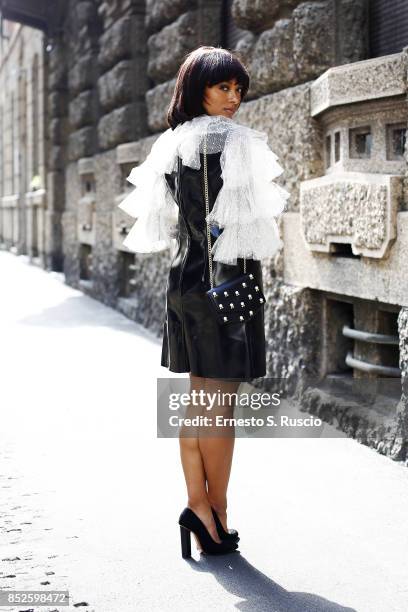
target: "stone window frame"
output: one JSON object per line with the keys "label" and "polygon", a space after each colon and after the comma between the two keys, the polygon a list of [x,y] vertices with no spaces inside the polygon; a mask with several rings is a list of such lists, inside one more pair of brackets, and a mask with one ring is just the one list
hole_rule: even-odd
{"label": "stone window frame", "polygon": [[327,130],[324,136],[324,156],[325,168],[326,170],[331,169],[338,164],[342,162],[342,153],[341,149],[342,137],[341,132],[343,131],[337,126]]}
{"label": "stone window frame", "polygon": [[[338,129],[334,131],[334,132],[333,153],[334,151],[334,165],[339,162],[341,161],[341,130]],[[338,157],[337,155],[338,152]]]}
{"label": "stone window frame", "polygon": [[79,243],[79,249],[78,253],[79,261],[80,283],[92,281],[93,273],[93,250],[92,245],[85,243]]}
{"label": "stone window frame", "polygon": [[135,277],[136,269],[137,271],[136,257],[135,253],[123,251],[120,254],[120,265],[121,269],[120,280],[120,287],[119,296],[123,298],[132,298],[137,290],[137,282]]}
{"label": "stone window frame", "polygon": [[[371,123],[365,123],[365,124],[348,128],[348,150],[349,160],[358,159],[372,159],[373,141],[373,131]],[[353,136],[360,134],[369,134],[370,137],[369,150],[368,152],[357,154],[357,148]]]}
{"label": "stone window frame", "polygon": [[332,163],[332,153],[331,155],[332,147],[332,135],[330,132],[325,134],[324,144],[325,142],[324,150],[325,166],[326,170],[331,167]]}
{"label": "stone window frame", "polygon": [[[407,123],[402,121],[397,122],[391,122],[385,123],[385,152],[387,161],[404,161],[404,155],[406,150],[407,144],[406,145],[407,137]],[[402,153],[399,155],[393,153],[392,148],[393,148],[392,141],[392,136],[391,134],[392,130],[397,128],[405,132],[405,144]]]}
{"label": "stone window frame", "polygon": [[[94,173],[90,172],[80,174],[81,192],[81,197],[84,197],[96,193],[96,184],[95,177]],[[86,186],[90,185],[89,190]]]}

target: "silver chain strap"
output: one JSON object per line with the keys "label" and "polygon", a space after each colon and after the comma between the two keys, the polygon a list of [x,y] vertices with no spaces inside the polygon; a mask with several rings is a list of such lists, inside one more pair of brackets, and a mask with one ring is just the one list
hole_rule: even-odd
{"label": "silver chain strap", "polygon": [[[204,189],[206,212],[206,218],[208,217],[209,213],[208,183],[207,162],[207,135],[205,134],[203,147],[204,157],[203,170],[204,168]],[[211,247],[211,238],[210,225],[207,221],[206,226],[207,235],[208,257],[208,261],[211,290],[214,286],[213,271]],[[244,273],[246,273],[246,259],[244,256]]]}

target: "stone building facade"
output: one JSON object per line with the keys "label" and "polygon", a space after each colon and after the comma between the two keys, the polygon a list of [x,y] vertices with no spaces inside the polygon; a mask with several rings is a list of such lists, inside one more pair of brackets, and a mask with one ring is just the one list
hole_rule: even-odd
{"label": "stone building facade", "polygon": [[40,31],[30,28],[24,28],[13,22],[3,22],[2,33],[0,40],[1,67],[0,76],[0,172],[1,192],[0,215],[0,240],[1,246],[17,254],[28,253],[33,261],[41,264],[46,253],[45,236],[49,229],[49,220],[46,207],[46,186],[47,172],[45,124],[46,120],[46,95],[44,89],[46,78],[43,57],[44,37]]}
{"label": "stone building facade", "polygon": [[[280,225],[285,247],[273,260],[262,263],[266,296],[267,377],[284,379],[284,391],[300,398],[304,410],[323,416],[359,440],[404,461],[407,455],[408,407],[408,277],[404,271],[408,248],[408,184],[406,134],[407,123],[408,11],[401,7],[392,37],[386,33],[390,18],[383,0],[225,0],[68,0],[50,15],[40,1],[34,24],[34,2],[20,2],[21,9],[13,11],[9,0],[2,0],[3,15],[26,24],[15,31],[16,50],[25,37],[32,37],[23,59],[16,53],[2,56],[2,66],[20,66],[40,43],[38,97],[43,114],[41,136],[44,221],[41,241],[34,242],[32,229],[23,241],[23,227],[30,224],[27,202],[11,234],[7,214],[10,199],[40,198],[40,193],[31,194],[26,183],[13,182],[9,158],[10,136],[3,149],[1,236],[3,247],[39,257],[44,267],[64,270],[66,282],[126,314],[161,336],[164,317],[165,289],[171,252],[136,256],[121,245],[134,220],[116,207],[132,186],[125,180],[132,166],[142,162],[159,134],[166,128],[165,115],[175,83],[175,74],[186,53],[202,43],[236,50],[248,66],[252,82],[246,99],[236,116],[237,121],[266,132],[286,171],[276,180],[292,194]],[[370,398],[374,391],[386,400],[363,409],[355,397]],[[2,99],[2,118],[9,112],[9,101]]]}

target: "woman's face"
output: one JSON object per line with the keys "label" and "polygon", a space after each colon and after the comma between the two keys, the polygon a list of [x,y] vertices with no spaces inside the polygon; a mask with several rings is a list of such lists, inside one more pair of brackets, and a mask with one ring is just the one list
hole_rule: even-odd
{"label": "woman's face", "polygon": [[231,118],[238,109],[241,102],[242,90],[243,90],[242,86],[238,84],[235,78],[228,81],[223,81],[211,86],[206,86],[204,91],[203,106],[207,114],[212,115],[222,115]]}

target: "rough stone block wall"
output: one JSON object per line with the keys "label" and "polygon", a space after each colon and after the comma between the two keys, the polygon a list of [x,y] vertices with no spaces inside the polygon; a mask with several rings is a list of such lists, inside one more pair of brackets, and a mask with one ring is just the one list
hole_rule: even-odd
{"label": "rough stone block wall", "polygon": [[106,150],[124,142],[132,141],[142,137],[146,134],[146,119],[145,94],[148,84],[146,69],[147,56],[146,51],[146,38],[143,25],[144,21],[143,15],[118,15],[118,17],[100,37],[98,58],[99,74],[97,84],[100,109],[100,117],[98,125],[99,150]]}
{"label": "rough stone block wall", "polygon": [[118,289],[118,254],[113,245],[112,234],[112,204],[115,200],[116,194],[120,192],[120,183],[121,179],[118,165],[116,161],[116,152],[112,150],[94,156],[96,225],[95,230],[95,240],[92,250],[93,279],[92,294],[95,298],[111,306],[115,306]]}
{"label": "rough stone block wall", "polygon": [[146,10],[145,27],[148,34],[151,34],[157,32],[167,25],[173,22],[182,14],[197,7],[197,2],[193,0],[146,0]]}
{"label": "rough stone block wall", "polygon": [[115,305],[118,293],[120,252],[113,246],[113,212],[116,205],[115,198],[123,190],[122,179],[116,156],[116,145],[142,138],[147,132],[145,96],[148,85],[144,1],[116,0],[112,2],[83,2],[79,0],[70,2],[64,40],[60,42],[66,54],[68,86],[68,108],[67,115],[69,128],[67,157],[70,163],[67,168],[66,209],[64,216],[64,246],[65,260],[64,267],[68,282],[74,286],[80,286],[80,244],[78,234],[78,226],[85,213],[81,208],[83,193],[82,177],[78,173],[78,159],[93,159],[92,177],[95,187],[95,208],[92,251],[92,278],[85,290],[94,297],[110,305]]}
{"label": "rough stone block wall", "polygon": [[396,433],[391,451],[394,457],[400,460],[408,460],[408,308],[401,308],[398,319],[398,330],[400,342],[400,361],[399,365],[402,375],[402,393],[395,421]]}
{"label": "rough stone block wall", "polygon": [[146,30],[149,35],[147,42],[148,50],[148,67],[147,71],[151,86],[146,95],[146,99],[148,118],[148,128],[153,132],[167,129],[166,114],[174,88],[176,74],[180,65],[188,53],[201,44],[219,46],[221,41],[221,12],[222,4],[220,0],[206,3],[191,1],[179,0],[175,2],[164,0],[154,1],[147,1],[145,24]]}
{"label": "rough stone block wall", "polygon": [[62,218],[63,247],[64,263],[64,272],[66,283],[74,287],[78,287],[79,277],[79,266],[78,247],[77,228],[78,204],[80,197],[80,185],[76,163],[69,163],[65,171],[66,201],[66,207],[63,213]]}
{"label": "rough stone block wall", "polygon": [[[407,138],[405,145],[404,157],[406,164],[406,170],[404,174],[403,181],[403,199],[405,204],[404,206],[404,210],[408,210],[408,140]],[[404,65],[408,67],[408,46],[406,46],[403,51],[402,56],[402,60],[404,63]],[[407,130],[408,128],[408,118],[407,120]],[[406,100],[408,101],[408,94]]]}
{"label": "rough stone block wall", "polygon": [[45,230],[45,242],[46,246],[45,265],[46,269],[63,270],[63,251],[64,229],[63,213],[65,206],[65,167],[67,159],[66,146],[69,132],[68,121],[68,85],[66,57],[63,46],[60,40],[56,40],[53,45],[51,51],[45,56],[48,60],[46,67],[48,74],[48,93],[45,122],[48,127],[48,140],[45,153],[47,166],[47,204]]}
{"label": "rough stone block wall", "polygon": [[324,173],[322,153],[322,137],[321,128],[318,122],[310,116],[310,82],[267,95],[243,104],[237,114],[237,121],[268,134],[268,141],[271,148],[278,156],[284,168],[284,173],[275,180],[290,192],[291,196],[287,203],[287,211],[299,211],[299,185],[301,181],[319,176]]}
{"label": "rough stone block wall", "polygon": [[[297,394],[311,380],[316,380],[318,375],[320,339],[321,311],[321,301],[316,292],[306,288],[297,287],[284,283],[282,279],[282,255],[278,255],[273,264],[263,264],[263,273],[266,302],[265,313],[265,330],[267,345],[267,373],[263,386],[276,390],[279,386],[288,396]],[[276,384],[267,380],[268,377],[281,379]]]}
{"label": "rough stone block wall", "polygon": [[163,326],[165,317],[166,287],[168,273],[170,264],[171,254],[169,250],[167,250],[154,255],[144,254],[137,254],[135,260],[136,269],[134,277],[136,282],[135,288],[136,298],[132,314],[133,319],[148,329],[159,338],[161,339],[163,335]]}
{"label": "rough stone block wall", "polygon": [[331,66],[366,58],[367,53],[366,23],[367,19],[365,0],[350,1],[345,0],[335,3],[330,0],[301,2],[294,0],[268,0],[264,2],[252,2],[248,0],[234,0],[232,6],[232,15],[238,27],[248,32],[240,38],[236,48],[247,65],[253,78],[247,98],[252,98],[305,82],[317,77]]}
{"label": "rough stone block wall", "polygon": [[[97,72],[96,67],[96,45],[101,25],[96,6],[93,2],[78,2],[70,3],[65,33],[64,47],[68,70],[68,114],[70,134],[68,140],[68,159],[72,160],[93,155],[97,149],[97,141],[96,126],[98,118],[98,103],[96,85]],[[75,62],[81,57],[80,63]]]}
{"label": "rough stone block wall", "polygon": [[[149,127],[152,131],[158,131],[166,129],[167,127],[165,120],[165,114],[173,93],[176,82],[176,78],[174,78],[150,89],[146,94],[146,104],[148,109]],[[162,103],[166,100],[166,104]]]}
{"label": "rough stone block wall", "polygon": [[151,35],[148,40],[149,59],[148,66],[148,75],[156,82],[162,82],[173,77],[181,63],[184,57],[195,45],[198,38],[198,34],[197,30],[198,24],[198,15],[196,11],[187,11],[181,15],[172,23],[164,27],[157,33]]}

